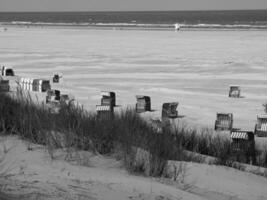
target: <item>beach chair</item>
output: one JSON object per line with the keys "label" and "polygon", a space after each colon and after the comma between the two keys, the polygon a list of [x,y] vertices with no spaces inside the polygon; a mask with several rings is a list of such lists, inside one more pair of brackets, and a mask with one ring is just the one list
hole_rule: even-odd
{"label": "beach chair", "polygon": [[235,156],[237,161],[241,162],[252,163],[250,162],[254,163],[255,161],[255,146],[254,133],[251,131],[247,131],[233,130],[235,131],[231,131],[230,135],[231,141],[231,154]]}
{"label": "beach chair", "polygon": [[10,90],[9,80],[0,80],[0,92],[9,92]]}
{"label": "beach chair", "polygon": [[267,137],[267,115],[258,115],[257,118],[257,122],[255,126],[255,135],[259,136],[260,137]]}
{"label": "beach chair", "polygon": [[215,123],[215,130],[220,130],[225,131],[223,130],[231,131],[233,127],[233,114],[231,113],[217,113],[217,117]]}
{"label": "beach chair", "polygon": [[53,83],[59,83],[60,76],[58,75],[60,74],[54,74],[52,81],[53,79]]}
{"label": "beach chair", "polygon": [[115,107],[116,105],[116,96],[115,92],[106,91],[102,91],[101,94],[102,98],[101,99],[101,105],[106,106],[104,105],[109,106]]}
{"label": "beach chair", "polygon": [[241,92],[240,86],[236,86],[232,85],[231,87],[230,85],[229,96],[229,97],[234,98],[240,98]]}
{"label": "beach chair", "polygon": [[111,119],[114,115],[114,107],[110,105],[96,105],[97,117],[98,119],[105,120]]}
{"label": "beach chair", "polygon": [[14,70],[11,68],[10,67],[8,68],[4,66],[2,68],[1,75],[4,76],[15,76]]}
{"label": "beach chair", "polygon": [[165,118],[176,118],[178,117],[178,113],[177,108],[179,103],[177,102],[172,102],[170,103],[164,103],[162,106],[162,119]]}
{"label": "beach chair", "polygon": [[49,82],[49,80],[39,79],[33,79],[32,86],[32,91],[41,92],[46,92],[50,90],[51,90],[50,80]]}
{"label": "beach chair", "polygon": [[42,92],[46,92],[51,89],[50,81],[48,80],[44,80],[44,79],[39,82],[39,83],[41,86],[41,90]]}
{"label": "beach chair", "polygon": [[170,103],[164,103],[162,106],[162,128],[168,127],[169,129],[171,126],[171,124],[174,124],[174,119],[178,118],[178,113],[177,108],[179,103],[177,102],[172,102]]}
{"label": "beach chair", "polygon": [[139,113],[145,112],[147,111],[151,111],[151,100],[149,96],[147,96],[137,95],[136,97],[137,101],[136,106],[136,112]]}
{"label": "beach chair", "polygon": [[69,95],[65,94],[61,94],[63,95],[60,95],[60,102],[62,103],[64,103],[69,104],[67,103],[71,100],[70,99]]}
{"label": "beach chair", "polygon": [[46,103],[59,104],[60,102],[60,91],[58,90],[48,90],[47,93],[46,99]]}

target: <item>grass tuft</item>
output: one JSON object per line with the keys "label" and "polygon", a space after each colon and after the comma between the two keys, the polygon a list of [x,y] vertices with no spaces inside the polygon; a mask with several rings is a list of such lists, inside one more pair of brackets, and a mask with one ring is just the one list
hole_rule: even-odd
{"label": "grass tuft", "polygon": [[[82,107],[71,102],[67,104],[62,104],[58,113],[54,113],[43,104],[35,104],[28,94],[18,91],[17,98],[12,98],[4,94],[0,94],[0,132],[7,134],[16,134],[32,142],[40,144],[46,145],[52,159],[55,148],[77,149],[96,152],[102,154],[112,154],[117,153],[117,156],[125,162],[125,165],[129,171],[147,174],[153,176],[162,176],[167,160],[190,161],[202,160],[201,156],[189,156],[185,151],[193,152],[197,155],[203,154],[209,156],[216,157],[218,164],[228,165],[231,161],[231,142],[219,136],[215,136],[207,130],[198,131],[184,127],[177,129],[173,129],[167,126],[162,128],[162,132],[158,133],[151,125],[144,120],[133,110],[128,108],[108,119],[101,119],[97,117],[95,113],[90,113]],[[266,163],[261,162],[261,166],[266,166]],[[140,148],[143,152],[143,155],[140,154]]]}

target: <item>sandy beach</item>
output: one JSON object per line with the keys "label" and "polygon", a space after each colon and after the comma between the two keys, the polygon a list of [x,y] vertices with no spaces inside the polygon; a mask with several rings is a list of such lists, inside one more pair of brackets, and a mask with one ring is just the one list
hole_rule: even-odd
{"label": "sandy beach", "polygon": [[[100,91],[105,90],[115,91],[117,95],[117,104],[125,106],[135,104],[135,95],[140,94],[152,96],[152,108],[156,110],[151,115],[160,117],[161,112],[161,106],[163,102],[179,101],[178,111],[180,115],[184,115],[184,121],[197,126],[213,128],[216,112],[231,112],[234,116],[234,127],[249,130],[254,130],[257,114],[263,114],[262,104],[267,101],[267,59],[266,55],[267,49],[267,32],[262,30],[254,31],[241,31],[236,30],[228,31],[159,31],[124,30],[103,30],[64,28],[32,27],[28,28],[13,26],[6,31],[0,26],[0,59],[1,65],[12,66],[16,74],[24,77],[51,78],[56,71],[63,74],[63,81],[58,87],[65,93],[70,93],[88,109],[95,111],[95,107],[100,101]],[[237,99],[228,98],[229,85],[240,85],[243,98]]]}

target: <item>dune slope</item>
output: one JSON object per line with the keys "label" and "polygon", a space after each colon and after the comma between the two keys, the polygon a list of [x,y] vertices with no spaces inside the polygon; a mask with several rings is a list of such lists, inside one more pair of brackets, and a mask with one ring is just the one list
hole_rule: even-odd
{"label": "dune slope", "polygon": [[[20,199],[107,199],[111,200],[130,199],[186,199],[190,200],[207,199],[213,200],[236,199],[245,199],[250,200],[267,199],[267,190],[266,192],[267,179],[251,174],[224,167],[204,165],[205,164],[187,163],[185,169],[184,180],[173,181],[166,179],[160,179],[131,175],[124,169],[121,163],[110,157],[103,156],[81,151],[74,151],[53,150],[21,140],[16,137],[4,136],[0,136],[0,191]],[[53,153],[53,159],[50,157]]]}

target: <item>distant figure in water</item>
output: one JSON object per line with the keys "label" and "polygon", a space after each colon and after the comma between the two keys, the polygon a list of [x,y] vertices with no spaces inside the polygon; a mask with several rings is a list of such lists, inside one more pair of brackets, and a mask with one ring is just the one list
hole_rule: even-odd
{"label": "distant figure in water", "polygon": [[175,31],[179,31],[180,30],[180,26],[178,23],[174,24],[175,30]]}
{"label": "distant figure in water", "polygon": [[4,31],[7,31],[7,28],[4,28]]}

